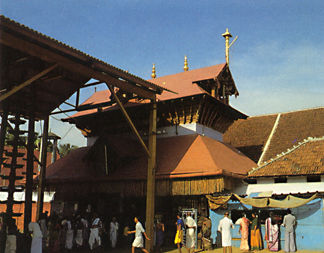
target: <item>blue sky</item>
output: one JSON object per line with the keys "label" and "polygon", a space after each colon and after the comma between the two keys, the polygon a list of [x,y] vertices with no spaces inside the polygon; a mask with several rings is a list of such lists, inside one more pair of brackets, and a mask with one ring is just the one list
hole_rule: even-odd
{"label": "blue sky", "polygon": [[[111,1],[107,0],[60,0],[54,1],[42,0],[2,0],[0,4],[0,13],[16,21],[118,67],[146,79],[150,78],[152,63],[156,63],[157,76],[177,73],[182,71],[184,54],[188,56],[190,70],[224,62],[224,40],[221,35],[228,27],[233,36],[239,37],[230,50],[230,69],[240,93],[240,97],[231,99],[231,106],[249,115],[255,115],[289,111],[315,107],[324,106],[324,36],[323,31],[324,17],[323,13],[324,1],[297,1],[239,0],[235,1],[203,0],[198,1],[166,0],[162,1],[134,0]],[[53,131],[64,137],[62,142],[70,142],[80,146],[85,144],[77,130],[52,118],[51,125]],[[85,100],[93,91],[92,87],[82,94]]]}

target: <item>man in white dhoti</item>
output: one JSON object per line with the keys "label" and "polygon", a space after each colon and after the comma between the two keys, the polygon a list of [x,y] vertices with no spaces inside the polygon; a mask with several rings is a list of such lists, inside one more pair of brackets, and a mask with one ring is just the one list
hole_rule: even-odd
{"label": "man in white dhoti", "polygon": [[185,221],[186,231],[186,246],[188,253],[193,252],[195,248],[196,244],[196,234],[195,232],[197,228],[197,225],[195,221],[191,216],[191,213],[188,213]]}
{"label": "man in white dhoti", "polygon": [[140,248],[143,252],[148,253],[150,253],[145,249],[144,248],[144,242],[143,235],[141,234],[145,234],[144,235],[147,240],[151,240],[150,239],[145,232],[145,231],[142,225],[139,221],[137,217],[135,217],[134,220],[135,224],[136,222],[135,230],[133,231],[129,231],[126,233],[130,234],[135,233],[135,238],[132,245],[132,253],[135,253],[135,248]]}
{"label": "man in white dhoti", "polygon": [[31,253],[42,253],[42,239],[43,237],[42,232],[38,223],[34,222],[30,222],[28,226],[28,230],[32,233],[32,240],[31,249]]}
{"label": "man in white dhoti", "polygon": [[101,239],[99,233],[99,229],[103,228],[102,227],[102,224],[99,217],[95,214],[94,215],[94,219],[91,226],[90,231],[89,243],[90,249],[91,251],[94,247],[94,246],[96,242],[98,246],[101,246]]}
{"label": "man in white dhoti", "polygon": [[232,253],[232,242],[231,228],[234,229],[234,226],[232,221],[229,217],[229,213],[227,210],[224,215],[224,218],[220,220],[218,228],[218,231],[220,231],[222,236],[222,242],[223,252],[225,253],[227,248],[229,248],[229,252]]}
{"label": "man in white dhoti", "polygon": [[66,219],[64,219],[61,224],[64,226],[66,234],[65,241],[65,249],[72,250],[73,246],[73,242],[74,232],[72,228],[72,224],[70,219],[68,218]]}
{"label": "man in white dhoti", "polygon": [[111,222],[110,225],[110,239],[112,248],[115,248],[116,246],[118,233],[119,225],[116,219],[116,217],[113,217]]}

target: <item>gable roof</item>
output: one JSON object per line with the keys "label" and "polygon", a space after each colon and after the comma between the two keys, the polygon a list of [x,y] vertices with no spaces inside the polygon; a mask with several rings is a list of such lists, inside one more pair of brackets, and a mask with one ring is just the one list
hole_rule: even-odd
{"label": "gable roof", "polygon": [[266,143],[269,139],[269,145],[263,156],[262,162],[265,162],[290,148],[295,144],[309,137],[320,137],[324,135],[324,107],[319,108],[313,108],[304,110],[282,113],[275,130],[270,139],[269,137],[274,125],[278,114],[250,117],[246,120],[240,119],[233,123],[224,134],[223,141],[237,148],[256,162],[258,162]]}
{"label": "gable roof", "polygon": [[258,167],[251,170],[248,177],[256,178],[257,177],[289,176],[306,175],[324,175],[324,137],[321,138],[309,138],[301,142],[279,155],[275,158]]}
{"label": "gable roof", "polygon": [[211,80],[209,79],[215,80],[223,70],[226,66],[226,63],[216,65],[182,72],[175,74],[163,76],[158,78],[150,79],[149,81],[163,87],[171,90],[178,93],[176,94],[167,92],[156,97],[160,100],[165,100],[194,95],[198,94],[207,93],[205,90],[198,86],[196,82],[204,80]]}
{"label": "gable roof", "polygon": [[[216,65],[182,72],[153,79],[147,80],[151,83],[164,88],[168,90],[172,90],[174,92],[164,92],[156,96],[159,101],[169,100],[174,99],[191,96],[202,94],[210,94],[202,88],[197,84],[201,81],[206,81],[210,80],[214,82],[226,70],[228,72],[227,77],[230,81],[231,85],[234,86],[236,96],[238,93],[228,67],[226,63]],[[80,105],[94,105],[111,101],[110,97],[111,95],[110,90],[105,90],[96,92]],[[88,110],[80,111],[71,116],[70,118],[75,118],[80,116],[89,115],[97,112],[97,109],[90,109]],[[126,107],[131,106],[135,104],[147,103],[147,100],[137,101],[131,100],[123,105]],[[108,109],[106,108],[115,107],[110,105],[102,108],[104,110]]]}
{"label": "gable roof", "polygon": [[[250,169],[256,166],[254,162],[237,150],[225,144],[205,136],[195,134],[193,135],[180,136],[157,139],[157,166],[156,175],[157,179],[168,178],[201,177],[223,175],[238,177],[244,177]],[[73,151],[47,168],[47,180],[49,183],[53,182],[76,181],[83,180],[87,181],[108,180],[142,180],[146,179],[147,171],[147,157],[141,152],[137,142],[127,139],[118,138],[109,140],[110,147],[117,151],[120,160],[128,160],[129,162],[121,164],[119,168],[107,176],[103,170],[101,171],[96,170],[93,165],[93,159],[87,160],[91,151],[90,147],[81,148]],[[121,155],[118,150],[124,149]],[[124,147],[127,142],[127,148]]]}

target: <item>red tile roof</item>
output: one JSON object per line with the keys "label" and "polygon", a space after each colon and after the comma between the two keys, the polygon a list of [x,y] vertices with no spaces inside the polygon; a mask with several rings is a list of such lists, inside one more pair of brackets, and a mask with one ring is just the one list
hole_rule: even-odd
{"label": "red tile roof", "polygon": [[249,177],[262,177],[285,176],[308,175],[324,175],[324,137],[320,138],[310,138],[300,143],[291,149],[262,165],[254,169],[249,172]]}
{"label": "red tile roof", "polygon": [[161,95],[157,96],[159,100],[165,100],[194,95],[203,93],[207,93],[194,82],[203,80],[216,79],[221,72],[226,66],[226,62],[222,64],[220,64],[208,67],[201,68],[188,71],[181,72],[176,74],[159,77],[160,78],[150,79],[149,81],[163,87],[178,93],[178,94],[167,92],[162,93]]}
{"label": "red tile roof", "polygon": [[[157,169],[156,174],[157,178],[176,178],[224,175],[239,177],[246,175],[251,168],[256,166],[255,163],[237,150],[227,145],[208,137],[196,135],[191,135],[162,138],[157,139]],[[58,182],[83,180],[88,181],[95,180],[141,180],[146,179],[147,162],[147,158],[137,142],[126,139],[118,138],[118,141],[110,139],[110,148],[114,149],[115,153],[119,155],[120,160],[128,160],[129,162],[123,164],[110,175],[106,177],[103,170],[99,171],[94,168],[93,163],[86,162],[91,151],[90,147],[81,148],[73,151],[68,155],[47,168],[47,178],[48,182]]]}
{"label": "red tile roof", "polygon": [[246,119],[240,119],[234,122],[223,135],[223,141],[234,147],[238,149],[254,161],[257,163],[262,153],[263,148],[268,139],[276,119],[276,115],[268,115],[262,116],[250,117]]}
{"label": "red tile roof", "polygon": [[[208,93],[197,85],[197,84],[192,82],[203,80],[215,79],[222,71],[226,67],[226,63],[216,65],[188,71],[181,72],[176,74],[164,76],[159,78],[148,80],[150,82],[173,91],[177,93],[177,94],[172,93],[167,91],[163,92],[161,95],[157,94],[157,100],[165,100],[172,99],[206,93]],[[82,105],[89,104],[97,104],[110,101],[110,96],[111,94],[109,90],[105,90],[96,92],[90,97],[82,103]],[[97,109],[89,109],[91,110],[81,111],[71,116],[71,118],[92,114],[97,112]],[[126,107],[135,103],[131,101],[125,104]],[[139,103],[144,103],[147,101],[136,102]],[[107,110],[108,107],[104,107],[103,110]]]}
{"label": "red tile roof", "polygon": [[[274,157],[279,153],[284,152],[295,144],[309,137],[320,137],[324,135],[324,107],[320,108],[315,108],[304,110],[285,113],[281,113],[281,115],[276,129],[270,140],[269,145],[263,157],[263,161],[266,161]],[[242,119],[236,121],[225,133],[223,137],[224,142],[228,143],[241,151],[256,162],[258,162],[274,125],[278,114],[272,114],[274,115],[269,115],[250,117],[246,120]]]}

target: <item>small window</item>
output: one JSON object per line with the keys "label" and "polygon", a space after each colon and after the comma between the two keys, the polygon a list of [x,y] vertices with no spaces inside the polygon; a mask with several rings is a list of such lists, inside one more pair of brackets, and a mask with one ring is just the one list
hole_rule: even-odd
{"label": "small window", "polygon": [[307,182],[321,182],[321,177],[318,175],[314,175],[310,176],[307,176]]}
{"label": "small window", "polygon": [[277,177],[279,178],[274,178],[274,183],[287,183],[287,178],[285,177]]}

